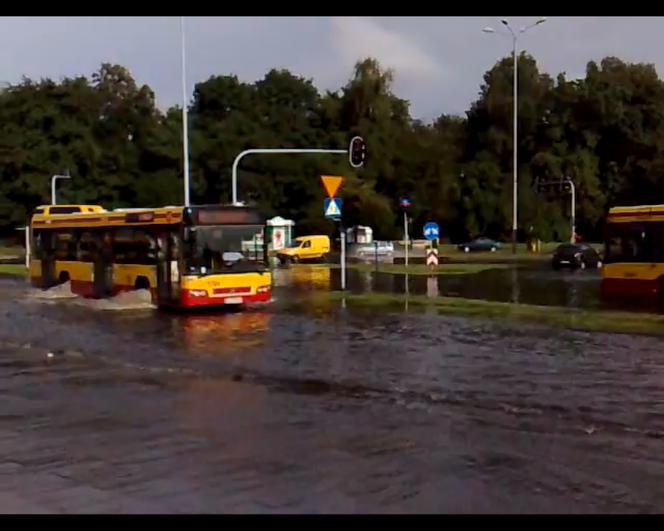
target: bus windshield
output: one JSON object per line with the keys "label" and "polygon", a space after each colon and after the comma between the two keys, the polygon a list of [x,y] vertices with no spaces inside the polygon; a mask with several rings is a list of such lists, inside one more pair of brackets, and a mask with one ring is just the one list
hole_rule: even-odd
{"label": "bus windshield", "polygon": [[188,227],[185,238],[185,247],[184,251],[185,269],[188,273],[203,274],[254,271],[263,270],[264,266],[263,233],[263,226],[239,226],[207,225]]}

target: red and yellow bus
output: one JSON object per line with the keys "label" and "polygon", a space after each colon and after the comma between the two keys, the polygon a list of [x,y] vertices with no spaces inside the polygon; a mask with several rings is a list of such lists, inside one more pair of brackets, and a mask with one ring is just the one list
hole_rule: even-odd
{"label": "red and yellow bus", "polygon": [[604,264],[602,271],[602,291],[603,295],[660,297],[664,292],[664,205],[647,205],[645,206],[615,207],[610,209],[607,218]]}
{"label": "red and yellow bus", "polygon": [[46,206],[38,208],[32,218],[30,228],[29,275],[33,285],[46,289],[70,281],[72,292],[85,297],[104,298],[126,290],[149,289],[154,303],[161,307],[184,307],[265,303],[271,299],[271,275],[268,268],[264,237],[265,221],[256,210],[248,207],[217,205],[116,210],[108,211],[96,205],[69,205],[65,211]]}

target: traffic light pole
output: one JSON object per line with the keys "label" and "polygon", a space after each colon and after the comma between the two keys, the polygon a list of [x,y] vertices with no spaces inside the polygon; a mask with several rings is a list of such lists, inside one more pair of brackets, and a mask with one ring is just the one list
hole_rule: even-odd
{"label": "traffic light pole", "polygon": [[346,236],[344,227],[342,223],[339,224],[340,230],[340,237],[341,251],[340,261],[341,273],[341,290],[344,291],[346,290]]}
{"label": "traffic light pole", "polygon": [[575,244],[575,233],[576,235],[575,226],[575,186],[571,178],[567,176],[567,180],[570,185],[571,189],[570,188],[571,194],[571,231],[570,242]]}
{"label": "traffic light pole", "polygon": [[576,228],[575,224],[576,220],[575,209],[576,211],[576,194],[574,182],[569,176],[567,176],[559,181],[543,181],[545,182],[538,181],[537,185],[538,189],[543,186],[561,186],[564,184],[569,184],[571,197],[571,205],[570,224],[571,226],[570,243],[575,243]]}
{"label": "traffic light pole", "polygon": [[232,205],[238,205],[237,188],[237,174],[239,162],[246,156],[252,154],[348,154],[350,150],[346,149],[337,150],[329,149],[249,149],[241,152],[235,159],[232,166]]}

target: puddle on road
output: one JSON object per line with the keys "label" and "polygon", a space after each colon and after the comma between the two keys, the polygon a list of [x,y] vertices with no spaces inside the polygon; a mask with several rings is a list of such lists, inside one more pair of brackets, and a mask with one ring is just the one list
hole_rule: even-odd
{"label": "puddle on road", "polygon": [[[459,297],[484,300],[539,305],[584,308],[597,308],[601,307],[600,292],[600,276],[598,271],[588,271],[556,272],[543,267],[524,266],[505,269],[491,269],[472,274],[438,276],[430,278],[423,276],[397,276],[378,273],[371,280],[371,290],[378,292],[390,292],[403,293],[407,289],[410,294],[418,295]],[[349,277],[349,286],[354,290]]]}
{"label": "puddle on road", "polygon": [[[369,271],[347,270],[347,288],[350,293],[391,293],[416,295],[457,297],[493,301],[573,308],[624,310],[660,313],[662,308],[645,307],[642,301],[603,301],[600,296],[600,272],[595,270],[577,271],[553,271],[545,264],[531,264],[509,268],[484,270],[476,273],[438,276],[392,274]],[[269,306],[290,306],[307,297],[300,297],[314,291],[340,291],[340,270],[320,265],[309,265],[299,264],[286,268],[274,268],[273,273],[274,296]],[[71,286],[68,282],[46,290],[29,289],[27,299],[43,302],[72,304],[103,311],[151,310],[156,308],[147,289],[121,293],[113,298],[95,299],[82,298],[71,292]]]}
{"label": "puddle on road", "polygon": [[[458,297],[503,302],[586,308],[598,308],[602,306],[600,298],[600,275],[598,271],[553,271],[544,264],[500,269],[490,269],[470,274],[428,276],[424,275],[400,275],[368,271],[347,270],[347,289],[352,293],[392,293],[417,295]],[[303,292],[315,290],[335,291],[340,289],[340,271],[322,266],[297,265],[289,268],[279,268],[274,271],[275,286]]]}

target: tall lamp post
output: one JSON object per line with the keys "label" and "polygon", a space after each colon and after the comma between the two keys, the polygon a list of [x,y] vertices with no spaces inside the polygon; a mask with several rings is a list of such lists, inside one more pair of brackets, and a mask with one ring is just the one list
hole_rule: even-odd
{"label": "tall lamp post", "polygon": [[184,206],[190,206],[189,187],[189,150],[188,131],[187,98],[186,75],[185,33],[184,16],[180,16],[181,40],[181,53],[182,87],[182,116],[183,138],[183,151],[184,173]]}
{"label": "tall lamp post", "polygon": [[[530,29],[545,22],[547,18],[541,17],[534,24],[520,28],[516,33],[512,28],[507,19],[501,19],[501,23],[508,29],[513,41],[513,209],[512,232],[512,249],[514,254],[516,253],[517,231],[518,207],[518,181],[517,156],[518,152],[517,139],[518,94],[518,60],[517,56],[518,40],[518,36]],[[491,27],[485,27],[482,31],[486,33],[495,33],[505,35],[505,33],[498,32]]]}

